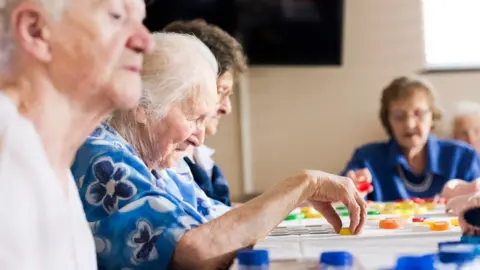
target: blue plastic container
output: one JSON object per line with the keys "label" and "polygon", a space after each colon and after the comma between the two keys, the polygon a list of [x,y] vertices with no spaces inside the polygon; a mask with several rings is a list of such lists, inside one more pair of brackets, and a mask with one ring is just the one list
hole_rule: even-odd
{"label": "blue plastic container", "polygon": [[394,270],[409,270],[413,269],[420,270],[435,270],[434,265],[434,255],[428,254],[429,255],[419,256],[403,256],[398,258]]}
{"label": "blue plastic container", "polygon": [[269,255],[267,250],[255,250],[247,249],[245,250],[240,250],[237,255],[238,265],[239,270],[269,270]]}
{"label": "blue plastic container", "polygon": [[348,252],[342,251],[334,251],[332,252],[325,252],[321,254],[319,261],[319,270],[351,270],[353,269],[354,261],[352,254]]}

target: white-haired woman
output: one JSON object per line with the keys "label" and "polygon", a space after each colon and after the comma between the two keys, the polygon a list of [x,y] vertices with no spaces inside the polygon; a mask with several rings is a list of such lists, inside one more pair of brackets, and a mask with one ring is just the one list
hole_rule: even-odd
{"label": "white-haired woman", "polygon": [[0,225],[0,269],[96,269],[96,263],[93,238],[84,214],[69,168],[76,151],[86,137],[113,108],[131,108],[137,103],[141,93],[139,68],[145,51],[151,46],[150,34],[141,23],[146,9],[142,0],[103,1],[99,5],[96,0],[7,0],[0,3],[0,211],[2,218]]}
{"label": "white-haired woman", "polygon": [[455,109],[453,114],[452,133],[453,138],[458,140],[463,141],[471,145],[480,153],[480,104],[476,102],[472,101],[460,101],[455,105]]}
{"label": "white-haired woman", "polygon": [[350,179],[314,171],[306,172],[288,179],[272,190],[244,205],[220,215],[227,207],[208,199],[188,174],[186,178],[166,168],[174,166],[188,145],[200,145],[203,141],[204,121],[216,108],[217,96],[216,77],[218,72],[215,58],[203,43],[193,36],[169,33],[157,33],[153,35],[156,46],[152,54],[146,57],[143,70],[144,96],[140,106],[132,111],[113,115],[109,125],[105,125],[94,132],[79,151],[72,169],[78,184],[87,217],[91,223],[97,246],[99,265],[106,269],[136,268],[147,269],[165,269],[169,267],[184,269],[213,268],[229,261],[234,251],[251,245],[266,235],[297,205],[305,200],[310,200],[339,231],[341,221],[329,202],[342,201],[349,207],[352,220],[350,226],[352,232],[359,233],[365,218],[365,203],[360,197]]}

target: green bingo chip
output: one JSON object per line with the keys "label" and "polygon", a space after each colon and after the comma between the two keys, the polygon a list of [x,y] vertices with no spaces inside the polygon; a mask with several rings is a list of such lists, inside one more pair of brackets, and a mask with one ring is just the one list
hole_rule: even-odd
{"label": "green bingo chip", "polygon": [[293,220],[304,219],[304,217],[305,217],[303,213],[296,213],[294,214],[290,214],[284,219],[287,220]]}

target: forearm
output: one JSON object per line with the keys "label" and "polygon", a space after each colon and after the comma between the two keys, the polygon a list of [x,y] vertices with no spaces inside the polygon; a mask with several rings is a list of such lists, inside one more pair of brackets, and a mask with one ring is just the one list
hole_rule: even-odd
{"label": "forearm", "polygon": [[297,205],[305,200],[309,197],[312,190],[310,182],[302,177],[291,178],[281,183],[275,188],[270,190],[237,208],[233,209],[229,212],[218,218],[186,233],[180,240],[175,250],[173,261],[173,265],[182,268],[198,267],[200,265],[204,265],[221,264],[231,260],[236,250],[253,245],[260,239],[262,239],[290,213]]}

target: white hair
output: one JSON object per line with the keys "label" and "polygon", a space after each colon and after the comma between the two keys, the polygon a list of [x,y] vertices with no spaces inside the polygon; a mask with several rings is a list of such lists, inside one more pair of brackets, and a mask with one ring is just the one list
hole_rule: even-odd
{"label": "white hair", "polygon": [[[207,106],[213,110],[217,101],[217,90],[216,83],[218,67],[215,57],[205,44],[192,35],[173,33],[154,33],[152,36],[155,43],[153,51],[145,57],[142,70],[143,93],[139,106],[147,113],[148,121],[157,120],[166,116],[172,106],[201,92],[203,97],[208,93],[210,98],[202,98],[200,102],[205,102]],[[134,148],[144,161],[154,160],[155,156],[162,155],[155,150],[155,143],[159,138],[155,131],[149,130],[149,125],[137,123],[135,115],[136,109],[126,111],[115,111],[108,121]]]}
{"label": "white hair", "polygon": [[185,34],[156,32],[152,36],[155,43],[155,47],[152,53],[146,56],[142,71],[143,95],[140,101],[140,106],[142,106],[151,112],[157,117],[164,117],[167,113],[172,105],[192,95],[194,90],[216,89],[216,79],[218,71],[218,65],[213,54],[204,43],[194,36]]}
{"label": "white hair", "polygon": [[464,100],[466,101],[460,101],[455,104],[454,108],[453,119],[454,119],[465,116],[480,116],[480,103],[479,103],[472,101],[468,101]]}
{"label": "white hair", "polygon": [[16,46],[13,34],[10,23],[12,14],[17,6],[23,2],[30,2],[36,3],[43,7],[46,12],[51,18],[58,19],[62,13],[65,9],[69,0],[0,0],[0,72],[4,72],[8,67],[9,64],[13,61],[12,57]]}
{"label": "white hair", "polygon": [[447,124],[445,128],[445,132],[451,136],[453,135],[454,129],[453,131],[454,125],[456,120],[462,117],[469,116],[480,116],[480,103],[479,103],[472,101],[467,100],[463,100],[456,103],[455,103],[453,108],[452,113],[449,114],[449,120],[448,118]]}

